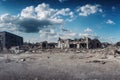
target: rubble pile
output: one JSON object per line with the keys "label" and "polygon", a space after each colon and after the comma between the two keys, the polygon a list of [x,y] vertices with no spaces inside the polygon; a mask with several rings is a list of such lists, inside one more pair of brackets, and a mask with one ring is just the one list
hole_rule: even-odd
{"label": "rubble pile", "polygon": [[[99,48],[91,49],[81,48],[83,49],[79,48],[81,49],[72,48],[68,48],[62,49],[55,47],[58,45],[55,43],[51,43],[43,42],[41,43],[34,43],[36,44],[30,43],[24,43],[24,45],[19,47],[19,46],[12,47],[9,49],[2,52],[0,53],[4,53],[17,54],[40,54],[44,53],[57,54],[65,53],[66,54],[72,54],[70,53],[75,54],[87,54],[85,55],[91,54],[93,58],[94,57],[102,59],[105,59],[109,57],[110,55],[115,57],[119,56],[120,52],[120,46],[115,45],[111,45],[107,43],[105,43],[103,44],[107,47]],[[74,57],[70,57],[72,58],[76,58],[75,55]],[[90,56],[86,57],[86,58],[90,58],[88,57]],[[81,57],[80,58],[81,60]]]}

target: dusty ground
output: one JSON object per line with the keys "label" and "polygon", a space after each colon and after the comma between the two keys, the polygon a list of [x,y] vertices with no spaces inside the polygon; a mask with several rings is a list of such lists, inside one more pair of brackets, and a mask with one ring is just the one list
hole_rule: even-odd
{"label": "dusty ground", "polygon": [[46,52],[39,54],[0,54],[0,80],[120,80],[120,60],[119,56],[115,58],[111,55],[104,56],[103,54],[92,54],[79,52],[75,53],[74,52],[74,51],[70,53],[66,52],[56,53]]}

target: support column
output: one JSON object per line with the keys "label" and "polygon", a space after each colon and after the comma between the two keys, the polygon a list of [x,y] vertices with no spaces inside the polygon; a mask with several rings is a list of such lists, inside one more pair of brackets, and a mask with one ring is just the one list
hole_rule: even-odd
{"label": "support column", "polygon": [[81,48],[80,47],[80,44],[77,44],[77,49]]}
{"label": "support column", "polygon": [[89,49],[89,44],[88,37],[86,37],[86,48]]}
{"label": "support column", "polygon": [[89,44],[87,43],[86,42],[87,46],[86,44],[87,48],[88,50],[89,48]]}

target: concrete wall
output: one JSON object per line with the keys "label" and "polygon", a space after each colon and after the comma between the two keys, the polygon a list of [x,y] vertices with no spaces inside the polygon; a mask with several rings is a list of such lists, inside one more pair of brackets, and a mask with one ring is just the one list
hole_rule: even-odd
{"label": "concrete wall", "polygon": [[0,46],[2,49],[7,48],[7,49],[12,47],[13,46],[19,46],[23,45],[23,38],[19,36],[12,34],[8,32],[0,32]]}

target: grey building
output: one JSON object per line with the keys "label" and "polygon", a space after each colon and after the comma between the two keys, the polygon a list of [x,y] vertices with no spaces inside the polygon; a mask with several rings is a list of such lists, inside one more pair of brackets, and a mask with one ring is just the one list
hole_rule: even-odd
{"label": "grey building", "polygon": [[12,47],[13,46],[19,46],[23,45],[23,38],[14,34],[4,31],[2,32],[0,32],[0,49],[8,49]]}

